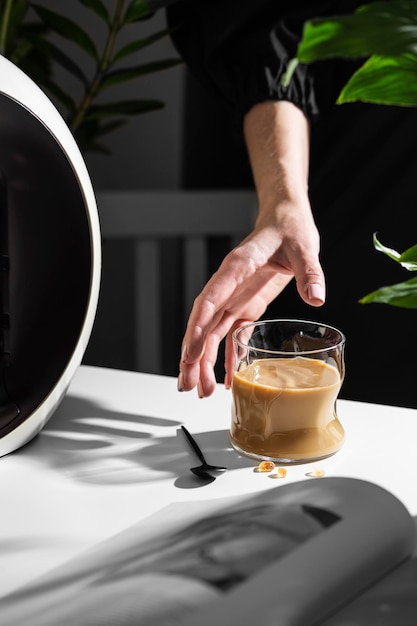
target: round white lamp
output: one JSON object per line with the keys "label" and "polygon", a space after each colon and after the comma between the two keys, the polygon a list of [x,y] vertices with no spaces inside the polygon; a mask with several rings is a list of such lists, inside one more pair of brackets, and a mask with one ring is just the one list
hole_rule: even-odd
{"label": "round white lamp", "polygon": [[68,127],[52,103],[30,78],[5,58],[0,56],[0,456],[10,453],[25,444],[41,430],[62,399],[83,357],[91,332],[97,308],[101,267],[100,229],[93,188],[82,156]]}

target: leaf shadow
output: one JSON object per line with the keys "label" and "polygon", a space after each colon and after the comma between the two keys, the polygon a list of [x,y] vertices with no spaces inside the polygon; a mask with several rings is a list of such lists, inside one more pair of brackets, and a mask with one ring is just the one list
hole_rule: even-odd
{"label": "leaf shadow", "polygon": [[[98,484],[125,485],[165,479],[171,479],[178,488],[195,488],[205,485],[188,471],[199,462],[185,439],[180,427],[181,422],[162,416],[158,417],[110,410],[97,403],[74,395],[68,394],[39,435],[23,448],[26,457],[31,457],[77,481]],[[201,432],[195,435],[209,462],[233,469],[250,465],[250,461],[238,456],[231,446],[227,430]]]}

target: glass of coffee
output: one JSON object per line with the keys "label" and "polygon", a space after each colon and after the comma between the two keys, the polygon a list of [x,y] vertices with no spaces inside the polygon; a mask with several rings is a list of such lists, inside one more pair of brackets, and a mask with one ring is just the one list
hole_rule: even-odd
{"label": "glass of coffee", "polygon": [[344,378],[344,358],[345,336],[338,330],[328,325],[311,321],[284,319],[275,319],[243,325],[233,333],[233,346],[235,363],[232,386],[233,400],[231,430],[231,442],[236,451],[258,460],[271,460],[284,464],[311,462],[331,456],[342,447],[344,439],[344,431],[336,412],[336,400]]}

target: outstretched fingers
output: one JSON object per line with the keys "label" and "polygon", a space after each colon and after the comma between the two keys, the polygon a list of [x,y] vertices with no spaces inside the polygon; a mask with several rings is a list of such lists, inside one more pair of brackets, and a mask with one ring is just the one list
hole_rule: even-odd
{"label": "outstretched fingers", "polygon": [[324,304],[326,297],[325,277],[317,256],[310,256],[310,255],[295,259],[292,265],[299,295],[306,303],[312,306],[318,307]]}
{"label": "outstretched fingers", "polygon": [[[235,292],[221,308],[217,310],[203,335],[202,329],[188,328],[184,341],[183,353],[180,365],[179,389],[188,391],[197,386],[200,397],[206,397],[214,391],[216,383],[214,372],[220,342],[227,336],[225,366],[226,374],[225,379],[226,387],[230,386],[233,373],[233,356],[230,347],[230,332],[243,323],[256,320],[264,313],[269,302],[281,292],[292,277],[287,274],[280,274],[270,267],[266,267],[249,277]],[[192,359],[186,351],[187,342],[194,332],[199,339],[204,335],[204,342]],[[189,325],[193,322],[191,315]],[[198,306],[197,300],[195,306]]]}
{"label": "outstretched fingers", "polygon": [[[241,254],[236,248],[224,260],[217,272],[213,275],[195,301],[189,319],[183,341],[180,366],[179,389],[189,390],[197,386],[200,376],[200,360],[205,353],[212,357],[215,345],[222,339],[215,330],[222,319],[230,301],[239,291],[242,284],[256,272],[256,267],[250,262],[241,263]],[[206,344],[210,337],[209,345]],[[208,388],[212,385],[207,383]]]}

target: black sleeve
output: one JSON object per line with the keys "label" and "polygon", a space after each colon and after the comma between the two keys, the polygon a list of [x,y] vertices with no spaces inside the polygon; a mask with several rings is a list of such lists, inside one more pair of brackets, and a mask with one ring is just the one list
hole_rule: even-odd
{"label": "black sleeve", "polygon": [[349,13],[361,3],[354,0],[336,0],[324,2],[289,0],[180,0],[167,9],[167,16],[174,44],[194,75],[216,92],[240,118],[255,104],[264,101],[288,100],[297,105],[311,118],[317,115],[322,109],[334,102],[342,86],[353,69],[353,65],[345,62],[322,62],[309,65],[299,65],[288,88],[282,87],[281,78],[287,67],[288,61],[295,55],[304,22],[314,16]]}

